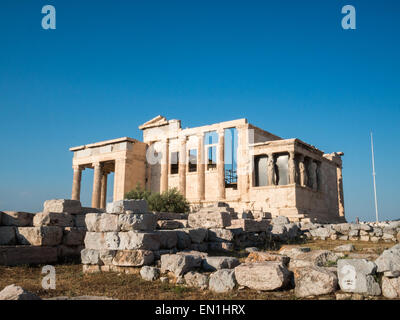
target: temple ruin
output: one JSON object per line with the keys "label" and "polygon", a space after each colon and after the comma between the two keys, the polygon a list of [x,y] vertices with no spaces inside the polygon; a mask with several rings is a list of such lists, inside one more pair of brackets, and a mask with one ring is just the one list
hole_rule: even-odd
{"label": "temple ruin", "polygon": [[107,191],[107,175],[114,171],[114,184],[113,197],[114,201],[123,199],[125,194],[139,184],[149,190],[159,193],[176,186],[195,208],[203,207],[217,202],[225,202],[237,212],[250,211],[255,217],[286,216],[292,221],[308,220],[326,222],[345,222],[344,210],[341,151],[328,154],[298,139],[284,139],[252,125],[245,118],[198,127],[182,129],[180,120],[168,120],[164,117],[158,116],[138,127],[143,131],[143,142],[127,137],[74,147],[69,150],[73,152],[73,178],[72,199],[80,200],[81,177],[83,169],[94,169],[92,200],[92,208],[105,208]]}

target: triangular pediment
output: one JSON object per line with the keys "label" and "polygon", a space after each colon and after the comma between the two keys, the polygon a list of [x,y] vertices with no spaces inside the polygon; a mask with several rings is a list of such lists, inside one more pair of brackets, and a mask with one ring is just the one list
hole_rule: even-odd
{"label": "triangular pediment", "polygon": [[160,115],[158,115],[140,126],[139,127],[141,130],[149,128],[154,127],[165,125],[169,124],[168,123],[168,120],[164,117]]}

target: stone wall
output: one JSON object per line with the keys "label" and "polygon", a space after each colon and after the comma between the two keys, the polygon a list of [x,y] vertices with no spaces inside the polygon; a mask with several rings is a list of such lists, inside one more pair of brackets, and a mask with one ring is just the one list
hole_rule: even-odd
{"label": "stone wall", "polygon": [[69,258],[79,257],[80,252],[83,248],[83,241],[86,233],[85,218],[86,213],[101,210],[90,208],[84,208],[79,201],[59,199],[60,200],[49,200],[44,203],[43,211],[35,214],[34,213],[10,211],[0,212],[0,265],[7,265],[32,264],[53,263]]}

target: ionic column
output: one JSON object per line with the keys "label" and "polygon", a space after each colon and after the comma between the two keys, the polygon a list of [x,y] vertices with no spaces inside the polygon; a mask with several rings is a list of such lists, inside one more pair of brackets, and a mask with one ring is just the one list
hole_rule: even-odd
{"label": "ionic column", "polygon": [[[146,182],[145,189],[149,191],[151,191],[151,167],[152,165],[147,158],[147,155],[146,157],[146,174],[145,179],[147,179]],[[149,149],[154,147],[154,145],[152,144],[150,144]]]}
{"label": "ionic column", "polygon": [[236,127],[238,134],[237,159],[237,161],[238,190],[240,191],[240,196],[242,201],[248,201],[249,195],[250,181],[252,181],[253,170],[252,155],[249,154],[252,147],[248,146],[254,143],[254,129],[248,129],[247,126]]}
{"label": "ionic column", "polygon": [[101,186],[101,178],[102,174],[101,165],[99,162],[93,164],[94,166],[94,177],[93,182],[92,201],[92,207],[95,208],[99,208],[100,206]]}
{"label": "ionic column", "polygon": [[169,151],[168,139],[165,139],[162,143],[162,156],[161,163],[160,192],[163,192],[168,190],[168,169],[169,163],[168,165]]}
{"label": "ionic column", "polygon": [[296,175],[295,158],[295,153],[293,152],[289,152],[288,168],[289,184],[295,184],[296,182]]}
{"label": "ionic column", "polygon": [[337,176],[338,194],[339,213],[340,216],[345,216],[344,204],[343,187],[342,166],[338,166],[337,169]]}
{"label": "ionic column", "polygon": [[225,199],[225,172],[224,151],[224,130],[222,129],[223,130],[218,130],[218,152],[217,171],[217,175],[218,179],[217,190],[218,194],[217,195],[219,200],[221,200]]}
{"label": "ionic column", "polygon": [[108,173],[104,172],[101,178],[101,191],[100,204],[100,208],[104,209],[105,207],[106,209],[106,205],[107,189],[107,179]]}
{"label": "ionic column", "polygon": [[80,196],[81,182],[82,169],[78,166],[73,166],[73,177],[72,194],[71,199],[74,200],[80,200]]}
{"label": "ionic column", "polygon": [[205,199],[205,170],[204,149],[204,137],[203,133],[202,133],[197,136],[198,140],[197,155],[197,197],[200,201]]}
{"label": "ionic column", "polygon": [[186,137],[182,137],[179,141],[180,142],[179,157],[179,170],[178,168],[179,176],[179,190],[181,194],[185,196],[186,192]]}

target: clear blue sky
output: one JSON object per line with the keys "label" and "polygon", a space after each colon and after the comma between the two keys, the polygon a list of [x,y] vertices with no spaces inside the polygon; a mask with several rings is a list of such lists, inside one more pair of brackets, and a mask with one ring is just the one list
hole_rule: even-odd
{"label": "clear blue sky", "polygon": [[[284,138],[299,138],[327,152],[344,151],[344,172],[345,208],[349,221],[358,216],[366,221],[374,219],[372,175],[369,133],[373,128],[376,147],[376,167],[379,206],[382,219],[400,218],[399,192],[400,172],[400,80],[400,1],[316,0],[237,1],[213,0],[113,1],[1,0],[0,5],[0,115],[1,119],[0,160],[0,210],[17,210],[40,211],[45,199],[70,197],[72,180],[72,156],[68,147],[124,136],[142,139],[138,126],[158,114],[181,120],[184,128],[245,117],[252,123]],[[42,30],[41,25],[41,7],[47,4],[53,4],[57,11],[57,30]],[[357,15],[357,30],[343,30],[341,26],[341,7],[347,4],[355,5]],[[90,205],[91,175],[84,172],[82,199],[85,205]]]}

